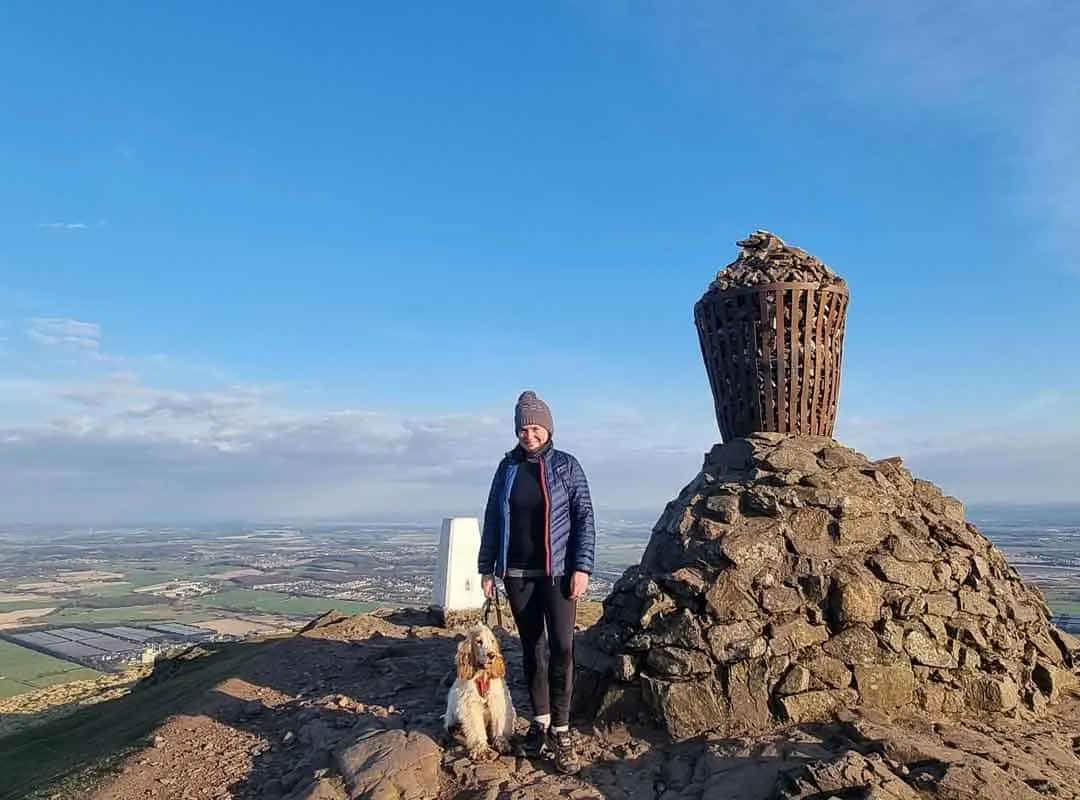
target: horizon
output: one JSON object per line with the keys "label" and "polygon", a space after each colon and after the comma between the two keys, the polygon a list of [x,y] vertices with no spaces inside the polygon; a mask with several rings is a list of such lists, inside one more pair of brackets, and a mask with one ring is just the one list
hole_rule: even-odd
{"label": "horizon", "polygon": [[[0,521],[0,535],[7,532],[18,533],[29,529],[48,528],[74,532],[84,528],[88,534],[154,528],[166,530],[186,530],[197,528],[216,533],[222,528],[258,529],[351,526],[416,526],[438,531],[444,518],[455,516],[470,516],[481,518],[476,515],[410,515],[387,513],[352,517],[283,517],[279,518],[193,519],[172,518],[133,520],[101,520],[94,522],[48,521],[44,522]],[[988,516],[1000,514],[1016,517],[1027,515],[1047,516],[1042,523],[1061,516],[1061,521],[1080,523],[1080,502],[1023,504],[982,502],[975,504],[964,504],[967,520],[976,524],[986,524]],[[637,526],[654,524],[663,513],[664,508],[629,508],[611,509],[596,507],[597,522],[601,524],[625,523]]]}
{"label": "horizon", "polygon": [[1048,0],[890,6],[784,0],[770,13],[768,39],[743,34],[761,21],[753,9],[614,0],[376,8],[339,5],[311,10],[276,0],[217,9],[15,1],[0,9],[0,68],[17,78],[0,87],[7,120],[0,138],[0,487],[8,514],[25,522],[244,517],[299,519],[423,513],[476,516],[500,456],[513,445],[512,408],[519,391],[533,388],[553,409],[556,443],[582,460],[597,508],[662,509],[695,474],[718,433],[691,310],[718,270],[737,257],[736,241],[762,227],[821,259],[851,287],[835,439],[875,459],[892,456],[969,506],[1080,504],[1080,369],[1080,262],[1070,241],[1080,218],[1080,150],[1067,132],[1080,127],[1080,6]]}

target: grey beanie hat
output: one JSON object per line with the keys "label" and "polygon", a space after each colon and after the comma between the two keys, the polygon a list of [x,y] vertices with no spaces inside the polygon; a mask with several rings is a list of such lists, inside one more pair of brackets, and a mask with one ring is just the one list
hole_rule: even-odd
{"label": "grey beanie hat", "polygon": [[515,434],[527,425],[539,425],[543,427],[553,436],[554,430],[553,419],[547,404],[542,400],[531,390],[526,390],[519,396],[515,409]]}

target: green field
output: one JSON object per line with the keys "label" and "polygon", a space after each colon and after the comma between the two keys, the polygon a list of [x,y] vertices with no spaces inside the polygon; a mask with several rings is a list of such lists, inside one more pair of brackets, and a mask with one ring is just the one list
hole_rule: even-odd
{"label": "green field", "polygon": [[0,697],[9,697],[39,688],[79,680],[93,679],[102,676],[99,672],[65,661],[4,641],[0,641]]}
{"label": "green field", "polygon": [[1080,602],[1065,600],[1048,600],[1047,604],[1054,614],[1065,615],[1070,615],[1074,617],[1080,617]]}
{"label": "green field", "polygon": [[377,608],[379,604],[337,600],[326,598],[291,596],[283,593],[269,591],[237,589],[197,598],[193,602],[203,606],[238,611],[257,612],[285,616],[308,617],[315,616],[334,609],[346,614],[357,614],[369,612]]}
{"label": "green field", "polygon": [[40,600],[34,601],[26,601],[0,602],[0,613],[4,613],[23,610],[33,608],[53,607],[61,605],[65,601],[44,596]]}

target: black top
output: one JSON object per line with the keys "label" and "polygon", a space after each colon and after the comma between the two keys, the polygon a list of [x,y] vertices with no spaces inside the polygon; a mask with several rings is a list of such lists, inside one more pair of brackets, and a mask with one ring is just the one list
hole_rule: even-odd
{"label": "black top", "polygon": [[540,465],[537,461],[525,460],[519,465],[509,499],[510,517],[507,565],[509,569],[544,570],[546,566],[545,532],[546,509],[540,478]]}

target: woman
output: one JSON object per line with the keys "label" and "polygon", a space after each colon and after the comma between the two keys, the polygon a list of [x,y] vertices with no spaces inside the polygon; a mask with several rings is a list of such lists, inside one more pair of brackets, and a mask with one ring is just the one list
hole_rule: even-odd
{"label": "woman", "polygon": [[501,577],[522,644],[525,679],[529,687],[534,718],[522,745],[522,756],[552,755],[557,768],[564,773],[576,772],[579,766],[569,730],[569,715],[574,673],[573,644],[577,600],[585,594],[593,567],[595,543],[594,517],[587,479],[576,457],[553,447],[553,420],[548,406],[530,390],[520,394],[515,409],[515,430],[519,443],[499,462],[490,489],[484,518],[478,564],[485,596],[494,596],[496,575]]}

